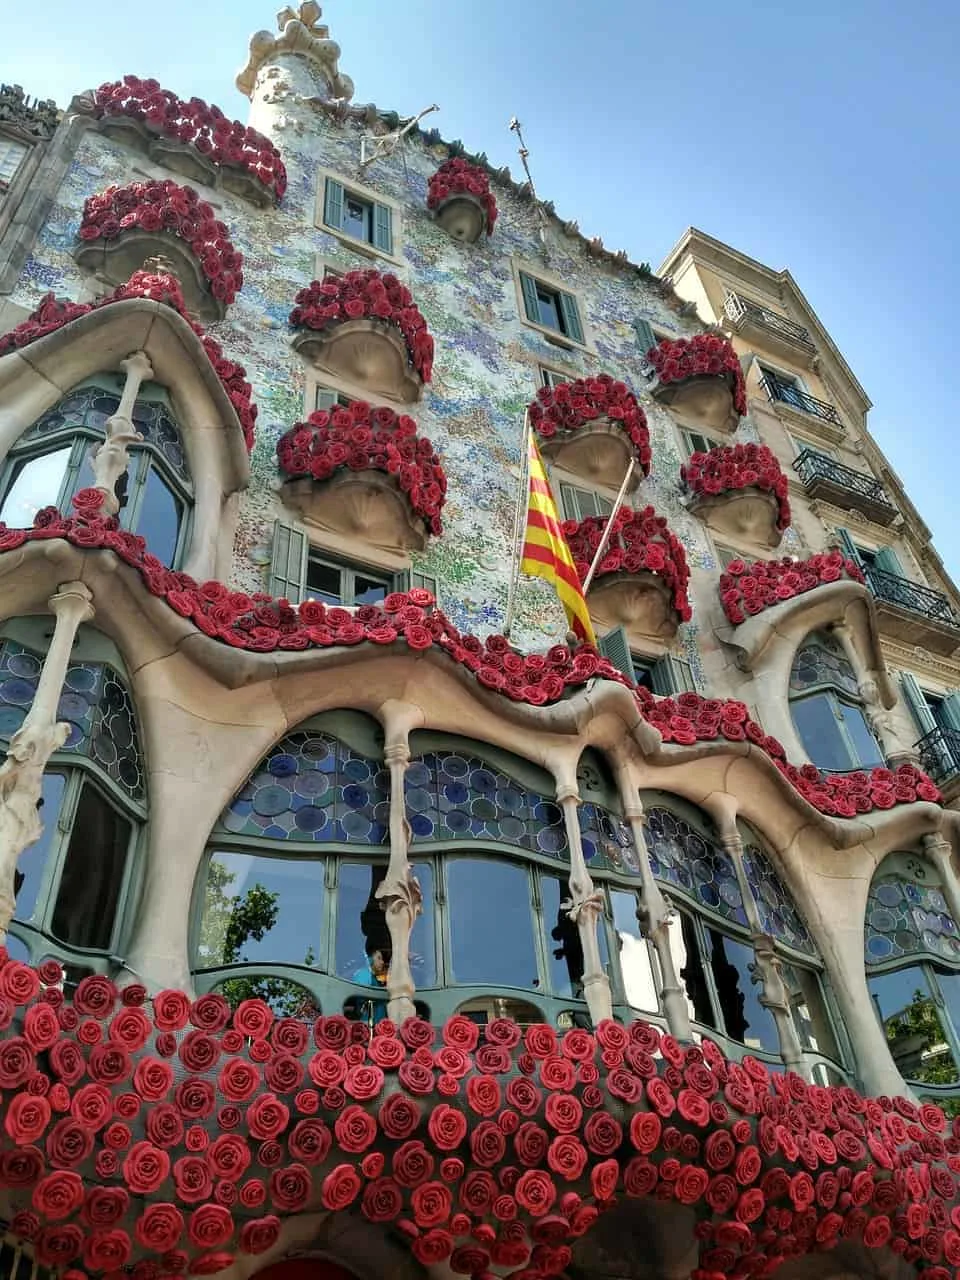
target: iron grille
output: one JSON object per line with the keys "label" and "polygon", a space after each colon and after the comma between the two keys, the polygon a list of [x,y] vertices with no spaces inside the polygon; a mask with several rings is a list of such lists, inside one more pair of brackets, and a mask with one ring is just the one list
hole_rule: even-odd
{"label": "iron grille", "polygon": [[960,633],[960,618],[944,594],[889,572],[870,567],[865,574],[869,588],[876,598],[956,630]]}
{"label": "iron grille", "polygon": [[770,400],[780,402],[817,417],[838,427],[844,427],[835,405],[822,401],[804,391],[795,383],[782,381],[767,373],[760,381]]}
{"label": "iron grille", "polygon": [[937,784],[943,783],[960,773],[960,731],[938,726],[923,736],[915,745],[920,755],[921,766]]}
{"label": "iron grille", "polygon": [[817,480],[831,483],[876,505],[888,507],[895,514],[895,508],[886,494],[881,484],[875,477],[861,473],[813,449],[804,449],[793,462],[793,467],[803,484],[808,487]]}
{"label": "iron grille", "polygon": [[727,293],[724,302],[725,315],[733,322],[739,324],[746,320],[766,329],[811,352],[816,349],[808,330],[803,326],[731,291]]}

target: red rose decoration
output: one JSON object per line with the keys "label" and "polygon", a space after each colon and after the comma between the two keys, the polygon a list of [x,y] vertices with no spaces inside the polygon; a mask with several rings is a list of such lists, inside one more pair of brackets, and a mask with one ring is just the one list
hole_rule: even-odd
{"label": "red rose decoration", "polygon": [[147,1206],[138,1219],[135,1228],[135,1239],[144,1247],[156,1253],[162,1253],[172,1249],[179,1243],[184,1227],[183,1215],[174,1204],[160,1203]]}
{"label": "red rose decoration", "polygon": [[186,1026],[189,1019],[191,1004],[190,1000],[183,992],[174,990],[165,990],[158,993],[153,999],[153,1019],[158,1031],[177,1031]]}
{"label": "red rose decoration", "polygon": [[[683,545],[650,506],[635,511],[623,506],[607,541],[607,550],[597,569],[595,581],[609,574],[625,573],[651,573],[663,579],[671,590],[673,608],[681,621],[687,621],[692,615],[687,589],[689,581],[689,570]],[[606,532],[606,518],[588,517],[581,521],[564,527],[569,547],[582,579],[594,557]]]}
{"label": "red rose decoration", "polygon": [[321,1191],[321,1199],[325,1208],[335,1212],[344,1210],[354,1203],[361,1189],[361,1180],[351,1165],[340,1164],[327,1175],[322,1184]]}
{"label": "red rose decoration", "polygon": [[4,1115],[4,1130],[17,1146],[27,1145],[40,1139],[51,1119],[51,1107],[47,1098],[20,1093],[11,1098]]}
{"label": "red rose decoration", "polygon": [[33,1207],[48,1220],[55,1221],[71,1216],[84,1203],[84,1188],[82,1180],[76,1173],[65,1171],[57,1171],[49,1174],[38,1182],[33,1191],[32,1200]]}

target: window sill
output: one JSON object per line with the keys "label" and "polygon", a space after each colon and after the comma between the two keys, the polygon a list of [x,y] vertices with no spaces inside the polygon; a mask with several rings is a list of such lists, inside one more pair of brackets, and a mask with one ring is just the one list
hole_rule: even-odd
{"label": "window sill", "polygon": [[333,237],[349,250],[361,256],[386,262],[401,270],[405,265],[404,260],[394,254],[389,254],[366,241],[363,241],[351,236],[340,229],[332,227],[325,223],[319,223],[319,229]]}
{"label": "window sill", "polygon": [[560,332],[532,321],[521,313],[520,318],[522,323],[539,334],[552,345],[567,351],[582,351],[593,355],[593,349],[585,343],[579,343]]}

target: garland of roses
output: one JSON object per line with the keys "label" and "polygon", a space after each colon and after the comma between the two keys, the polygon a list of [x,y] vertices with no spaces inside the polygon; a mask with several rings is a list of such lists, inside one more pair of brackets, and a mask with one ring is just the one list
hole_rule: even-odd
{"label": "garland of roses", "polygon": [[706,741],[748,741],[763,750],[786,779],[805,799],[822,813],[833,816],[851,818],[877,809],[886,810],[898,804],[918,801],[942,802],[941,793],[926,773],[909,763],[902,764],[895,770],[874,767],[873,771],[834,775],[824,773],[811,764],[798,767],[787,762],[784,747],[750,717],[746,704],[736,700],[707,699],[690,691],[673,697],[657,699],[645,688],[636,691],[645,718],[658,729],[664,741],[686,746]]}
{"label": "garland of roses", "polygon": [[[594,580],[612,573],[633,574],[648,571],[662,578],[671,587],[673,607],[682,621],[688,621],[692,615],[687,589],[690,576],[683,545],[669,528],[665,518],[657,516],[653,507],[649,505],[637,512],[623,505],[616,516],[603,558],[599,563]],[[607,517],[588,517],[581,521],[564,521],[562,528],[575,561],[579,577],[584,580],[601,541],[607,524]]]}
{"label": "garland of roses", "polygon": [[[391,645],[401,640],[414,652],[436,646],[476,677],[479,684],[516,702],[539,706],[554,702],[597,677],[633,687],[627,677],[589,645],[572,652],[566,645],[555,645],[544,654],[524,654],[513,648],[505,636],[493,634],[483,640],[460,632],[436,606],[433,594],[421,588],[388,594],[381,606],[365,605],[353,611],[308,600],[295,606],[262,593],[233,592],[217,580],[200,584],[188,575],[169,569],[147,551],[144,538],[120,529],[116,517],[102,517],[103,492],[84,488],[73,497],[76,517],[64,517],[52,506],[38,512],[32,529],[11,529],[0,523],[0,555],[30,542],[61,538],[85,549],[109,549],[139,572],[148,590],[211,638],[254,653],[374,644]],[[690,745],[701,740],[754,738],[763,731],[749,724],[744,703],[709,701],[712,716],[689,720],[672,699],[655,699],[645,688],[633,689],[641,714],[660,731],[664,742]],[[823,813],[846,815],[832,796],[832,786],[845,787],[844,779],[785,764],[783,747],[772,738],[764,738],[764,749],[791,784]],[[893,803],[942,799],[926,774],[903,765],[894,777]],[[889,788],[881,787],[877,807],[889,808]],[[691,693],[680,698],[706,702]]]}
{"label": "garland of roses", "polygon": [[206,159],[217,165],[241,169],[247,172],[272,193],[278,203],[287,187],[286,170],[278,150],[268,138],[239,121],[229,121],[220,108],[195,97],[186,102],[170,91],[162,89],[158,81],[127,75],[120,81],[103,83],[94,93],[94,105],[97,116],[122,116],[141,121],[150,129],[191,146]]}
{"label": "garland of roses", "polygon": [[118,990],[104,975],[86,976],[67,1000],[59,963],[45,960],[37,969],[9,959],[0,947],[0,1072],[4,1133],[0,1147],[0,1182],[15,1204],[10,1229],[46,1267],[83,1266],[67,1275],[115,1274],[136,1256],[155,1274],[215,1275],[243,1255],[261,1255],[277,1243],[283,1219],[319,1202],[329,1213],[356,1210],[371,1223],[394,1226],[424,1266],[446,1261],[456,1274],[475,1276],[508,1267],[513,1280],[535,1280],[563,1273],[571,1261],[571,1243],[589,1232],[601,1213],[630,1198],[675,1201],[695,1210],[701,1280],[719,1273],[740,1277],[768,1274],[786,1259],[826,1250],[849,1238],[899,1254],[925,1280],[948,1280],[960,1261],[960,1126],[935,1105],[898,1098],[865,1099],[849,1086],[811,1086],[796,1074],[774,1074],[751,1055],[734,1064],[710,1040],[686,1047],[648,1023],[600,1021],[594,1033],[496,1019],[482,1028],[458,1014],[439,1029],[418,1018],[369,1028],[339,1015],[278,1020],[265,1002],[249,998],[232,1011],[223,997],[164,990],[150,1001],[142,984]]}
{"label": "garland of roses", "polygon": [[776,457],[766,444],[739,443],[734,445],[718,446],[705,453],[697,451],[680,469],[680,477],[691,493],[704,497],[711,497],[740,490],[753,488],[772,493],[777,498],[778,508],[777,530],[782,532],[789,526],[791,519],[787,480]]}
{"label": "garland of roses", "polygon": [[84,204],[78,238],[85,242],[116,239],[127,229],[138,228],[151,233],[167,232],[184,241],[197,259],[214,298],[228,305],[233,302],[243,283],[243,255],[232,246],[226,224],[216,219],[216,211],[209,203],[200,199],[194,190],[167,179],[162,181],[136,182],[123,187],[111,186],[101,193],[88,197]]}
{"label": "garland of roses", "polygon": [[56,298],[52,292],[45,295],[31,314],[15,328],[0,336],[0,356],[24,347],[89,313],[114,303],[135,298],[146,298],[170,306],[183,317],[198,337],[219,379],[239,418],[248,452],[252,450],[258,409],[251,397],[252,391],[243,366],[225,358],[220,343],[206,335],[201,325],[188,314],[179,281],[172,275],[138,271],[133,273],[127,283],[118,287],[112,294],[94,303],[78,303]]}
{"label": "garland of roses", "polygon": [[443,530],[441,516],[447,485],[444,469],[430,441],[418,436],[415,421],[407,415],[399,415],[388,407],[373,408],[367,402],[355,401],[347,407],[318,411],[310,415],[306,423],[298,423],[281,437],[276,447],[280,469],[290,477],[310,476],[318,480],[325,480],[339,470],[363,471],[373,469],[394,476],[415,514],[421,518],[433,536],[440,536]]}
{"label": "garland of roses", "polygon": [[527,408],[534,428],[542,439],[549,440],[558,435],[568,435],[589,424],[605,419],[625,432],[633,445],[636,459],[644,476],[649,476],[652,458],[646,415],[627,385],[605,374],[540,388],[535,399]]}
{"label": "garland of roses", "polygon": [[392,324],[399,328],[407,347],[409,361],[424,383],[431,382],[434,353],[434,341],[427,328],[426,321],[414,303],[410,292],[394,274],[365,269],[350,271],[341,276],[313,282],[295,295],[295,305],[289,316],[289,324],[295,328],[308,328],[319,331],[347,320],[369,318]]}
{"label": "garland of roses", "polygon": [[498,213],[496,201],[490,189],[488,174],[482,169],[459,156],[446,161],[428,180],[427,206],[431,210],[435,210],[453,196],[460,194],[470,194],[483,205],[486,216],[486,235],[492,235]]}
{"label": "garland of roses", "polygon": [[724,337],[714,334],[698,334],[691,337],[674,340],[664,339],[646,353],[647,359],[656,371],[662,384],[681,382],[697,376],[722,376],[730,382],[735,412],[741,417],[747,413],[745,382],[739,360],[731,343]]}
{"label": "garland of roses", "polygon": [[726,618],[734,626],[772,606],[812,590],[821,584],[845,579],[863,584],[865,580],[859,564],[835,547],[826,553],[818,553],[802,561],[786,557],[780,560],[760,561],[749,564],[740,559],[730,561],[720,579],[719,591]]}

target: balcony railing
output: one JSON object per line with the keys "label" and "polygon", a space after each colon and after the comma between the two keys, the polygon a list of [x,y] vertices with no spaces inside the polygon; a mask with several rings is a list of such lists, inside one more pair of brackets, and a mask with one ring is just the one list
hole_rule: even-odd
{"label": "balcony railing", "polygon": [[822,401],[804,391],[795,383],[782,381],[767,373],[761,380],[761,385],[771,401],[777,401],[811,415],[842,429],[843,424],[835,405]]}
{"label": "balcony railing", "polygon": [[794,344],[811,353],[815,352],[816,348],[808,330],[801,325],[737,294],[730,290],[724,300],[724,310],[727,317],[738,327],[747,322],[767,330],[790,343]]}
{"label": "balcony railing", "polygon": [[804,449],[794,461],[792,465],[802,483],[814,496],[819,492],[824,492],[860,509],[879,523],[888,524],[897,516],[897,511],[880,483],[875,477],[857,471],[814,449]]}
{"label": "balcony railing", "polygon": [[940,785],[960,775],[960,731],[938,726],[926,734],[915,744],[920,756],[921,767],[928,773],[935,783]]}
{"label": "balcony railing", "polygon": [[927,620],[957,631],[957,643],[960,644],[960,617],[944,594],[889,572],[871,567],[865,571],[868,586],[877,599],[923,617]]}

